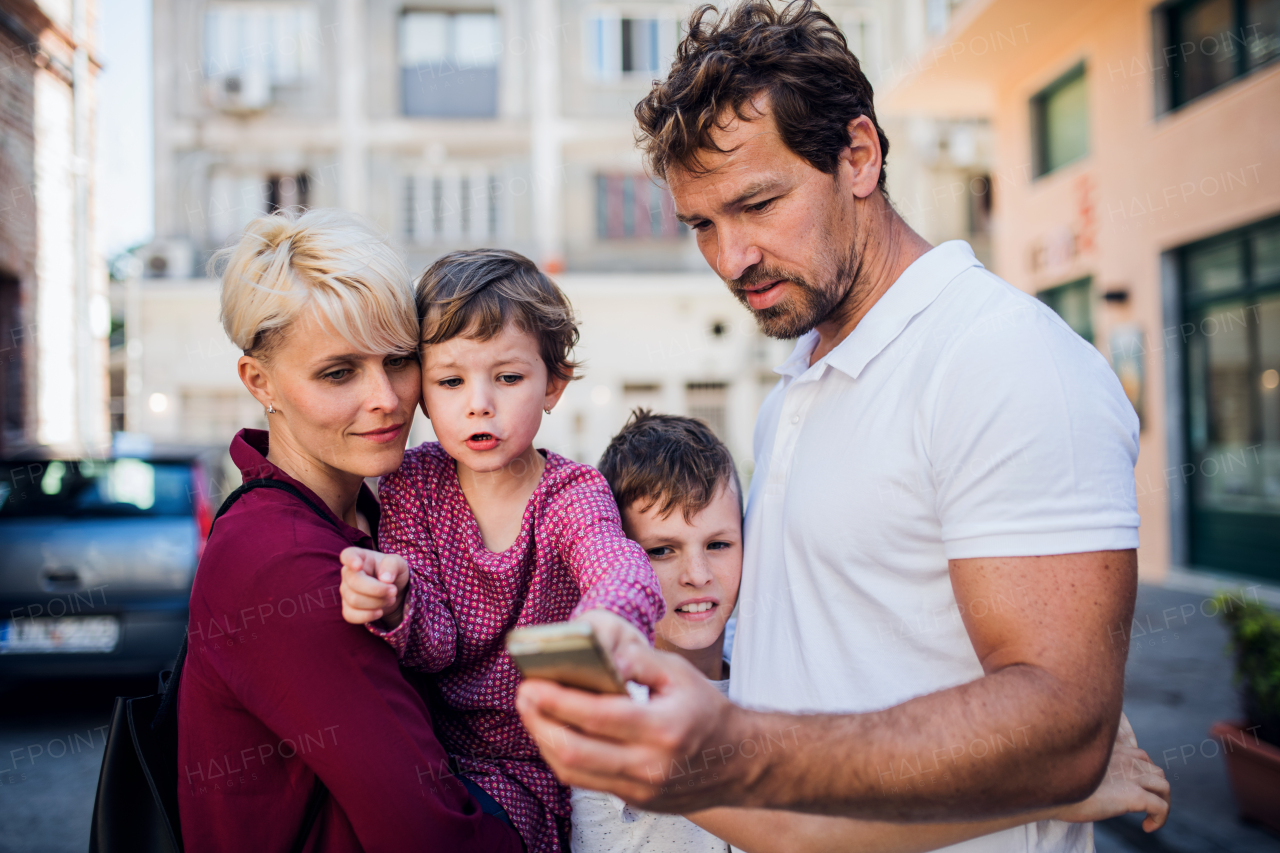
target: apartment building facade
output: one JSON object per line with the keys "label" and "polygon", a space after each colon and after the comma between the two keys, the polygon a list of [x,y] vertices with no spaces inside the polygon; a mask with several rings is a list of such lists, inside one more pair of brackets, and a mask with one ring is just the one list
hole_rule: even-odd
{"label": "apartment building facade", "polygon": [[32,445],[50,445],[71,453],[98,449],[109,441],[107,410],[107,341],[110,319],[105,270],[95,255],[92,201],[94,172],[91,147],[97,66],[93,54],[94,0],[0,0],[0,183],[0,453],[11,453]]}
{"label": "apartment building facade", "polygon": [[[134,285],[130,313],[128,428],[163,437],[219,441],[236,426],[262,421],[235,377],[234,354],[216,326],[216,284],[203,277],[206,260],[251,218],[279,206],[339,206],[366,214],[390,235],[415,272],[453,249],[495,244],[525,253],[558,278],[580,312],[587,377],[572,385],[539,440],[554,449],[590,462],[636,404],[705,417],[723,435],[741,462],[749,461],[753,417],[790,345],[765,339],[707,267],[663,187],[646,175],[634,142],[633,106],[667,69],[692,5],[649,0],[456,0],[446,3],[369,0],[154,0],[156,239],[143,255],[145,277]],[[971,235],[982,251],[987,231],[983,183],[990,134],[980,121],[920,122],[889,116],[885,120],[895,137],[890,184],[905,212],[936,240]],[[896,72],[894,63],[946,23],[951,3],[847,2],[824,4],[875,82]]]}
{"label": "apartment building facade", "polygon": [[1009,281],[1041,297],[1110,358],[1143,422],[1134,489],[1142,516],[1140,568],[1149,578],[1191,571],[1280,579],[1280,313],[1280,13],[1280,5],[1252,0],[1178,0],[1174,2],[1091,0],[1068,5],[1002,0],[974,1],[961,8],[950,28],[923,52],[924,59],[887,94],[895,109],[953,118],[983,118],[994,132],[994,269]]}

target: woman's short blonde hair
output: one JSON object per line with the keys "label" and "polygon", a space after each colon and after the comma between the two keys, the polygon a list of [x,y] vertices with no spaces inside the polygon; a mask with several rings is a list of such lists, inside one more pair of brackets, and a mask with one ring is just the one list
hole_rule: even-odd
{"label": "woman's short blonde hair", "polygon": [[317,209],[301,213],[285,209],[250,221],[239,241],[215,253],[210,262],[210,273],[221,278],[221,322],[230,340],[247,355],[266,357],[282,340],[289,326],[307,309],[363,353],[416,353],[419,331],[412,283],[406,266],[381,233],[364,217],[336,209]]}

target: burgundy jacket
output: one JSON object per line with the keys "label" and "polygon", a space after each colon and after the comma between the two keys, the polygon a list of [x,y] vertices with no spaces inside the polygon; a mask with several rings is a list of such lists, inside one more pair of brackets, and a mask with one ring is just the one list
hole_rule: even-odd
{"label": "burgundy jacket", "polygon": [[[457,778],[438,771],[449,762],[433,731],[429,713],[420,696],[401,675],[395,651],[363,628],[343,622],[339,597],[340,551],[351,544],[374,549],[374,539],[331,515],[331,524],[285,491],[261,488],[246,494],[218,521],[200,562],[192,591],[187,656],[179,687],[179,807],[187,853],[257,851],[287,853],[301,823],[317,774],[331,792],[304,849],[309,853],[405,853],[411,851],[518,853],[523,847],[514,829],[482,812]],[[243,429],[231,444],[231,455],[245,479],[268,478],[290,482],[328,514],[321,498],[266,460],[268,433]],[[360,508],[376,529],[377,507],[372,495],[362,489]]]}

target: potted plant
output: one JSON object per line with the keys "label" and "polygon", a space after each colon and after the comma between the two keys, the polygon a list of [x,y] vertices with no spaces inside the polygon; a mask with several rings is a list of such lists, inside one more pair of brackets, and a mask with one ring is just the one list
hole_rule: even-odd
{"label": "potted plant", "polygon": [[1240,686],[1245,722],[1216,722],[1210,732],[1221,741],[1229,777],[1240,816],[1280,832],[1280,615],[1254,601],[1245,601],[1243,593],[1217,595],[1215,600],[1229,627],[1231,645],[1236,667],[1236,682]]}

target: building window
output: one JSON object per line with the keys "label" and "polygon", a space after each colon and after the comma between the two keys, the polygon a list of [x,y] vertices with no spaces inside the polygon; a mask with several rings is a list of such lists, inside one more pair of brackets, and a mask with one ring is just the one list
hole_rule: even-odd
{"label": "building window", "polygon": [[991,220],[993,200],[992,195],[992,181],[990,175],[983,174],[971,177],[967,185],[969,190],[968,221],[970,235],[983,236],[990,234],[991,230]]}
{"label": "building window", "polygon": [[25,429],[23,376],[24,372],[24,346],[28,333],[22,318],[20,299],[20,282],[12,276],[0,274],[0,448],[21,441]]}
{"label": "building window", "polygon": [[1232,80],[1276,59],[1280,54],[1280,4],[1272,0],[1188,0],[1169,4],[1157,10],[1157,43],[1169,68],[1168,91],[1169,108],[1176,108]]}
{"label": "building window", "polygon": [[308,173],[266,175],[233,171],[224,167],[216,167],[209,177],[209,201],[204,211],[208,238],[214,245],[221,245],[234,235],[238,234],[256,217],[285,208],[305,208],[309,205],[311,180]]}
{"label": "building window", "polygon": [[407,176],[404,186],[405,213],[404,218],[406,242],[423,246],[450,243],[476,243],[498,237],[500,222],[499,202],[501,185],[497,176],[483,169],[469,171]]}
{"label": "building window", "polygon": [[126,430],[127,401],[126,382],[127,376],[124,364],[118,363],[110,366],[108,375],[109,397],[108,408],[112,433]]}
{"label": "building window", "polygon": [[417,117],[473,118],[492,117],[497,114],[498,73],[498,55],[501,50],[497,15],[491,12],[470,12],[464,13],[411,11],[401,16],[399,36],[399,58],[403,115]]}
{"label": "building window", "polygon": [[309,204],[311,177],[305,172],[289,175],[274,174],[266,175],[231,171],[219,166],[210,174],[208,206],[204,211],[209,240],[216,245],[222,245],[231,237],[238,234],[256,217],[285,208],[306,208]]}
{"label": "building window", "polygon": [[854,9],[844,16],[840,23],[849,49],[858,60],[862,72],[873,82],[878,81],[880,68],[879,33],[873,11],[866,9]]}
{"label": "building window", "polygon": [[597,234],[600,239],[615,240],[666,239],[682,237],[688,229],[675,218],[674,202],[669,192],[641,172],[601,174],[597,176]]}
{"label": "building window", "polygon": [[267,187],[267,200],[268,210],[272,212],[283,209],[300,208],[305,209],[308,205],[310,180],[307,173],[303,172],[295,175],[273,175],[268,178]]}
{"label": "building window", "polygon": [[949,25],[955,10],[964,0],[926,0],[925,6],[926,22],[926,30],[932,37],[945,32]]}
{"label": "building window", "polygon": [[1046,289],[1037,293],[1037,297],[1051,308],[1078,334],[1089,342],[1093,342],[1091,278],[1087,277],[1075,281]]}
{"label": "building window", "polygon": [[1280,550],[1280,219],[1275,219],[1184,248],[1180,253],[1187,394],[1187,462],[1191,464],[1189,532],[1192,564],[1207,568],[1280,578],[1280,565],[1274,557]]}
{"label": "building window", "polygon": [[728,384],[724,382],[691,382],[686,384],[686,406],[689,416],[704,421],[722,441],[727,441],[728,407]]}
{"label": "building window", "polygon": [[661,384],[656,382],[626,382],[623,386],[623,409],[627,416],[639,408],[647,409],[653,412],[662,412],[664,408],[663,403],[663,393]]}
{"label": "building window", "polygon": [[208,207],[205,212],[209,241],[216,245],[222,245],[231,237],[239,233],[253,219],[270,211],[272,182],[264,175],[239,173],[219,169],[211,175]]}
{"label": "building window", "polygon": [[1035,96],[1031,101],[1035,156],[1035,171],[1037,176],[1044,175],[1085,156],[1088,152],[1089,122],[1085,67],[1081,63]]}
{"label": "building window", "polygon": [[679,23],[677,17],[627,17],[612,9],[594,13],[588,18],[586,26],[586,67],[590,76],[599,81],[613,81],[628,77],[653,77],[661,75],[670,66],[679,38]]}
{"label": "building window", "polygon": [[268,106],[272,99],[273,87],[304,85],[316,71],[325,37],[319,27],[316,10],[312,3],[286,2],[222,2],[208,5],[204,15],[203,68],[215,106],[231,109],[255,110]]}

